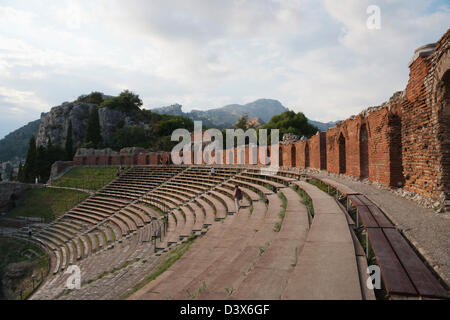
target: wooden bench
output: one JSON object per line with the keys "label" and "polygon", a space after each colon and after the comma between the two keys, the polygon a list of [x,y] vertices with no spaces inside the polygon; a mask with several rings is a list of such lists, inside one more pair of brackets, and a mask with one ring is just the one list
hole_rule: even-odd
{"label": "wooden bench", "polygon": [[[361,223],[366,231],[366,242],[369,242],[382,275],[383,283],[390,298],[403,298],[408,297],[445,299],[450,297],[447,291],[419,257],[400,232],[391,222],[379,208],[363,195],[358,194],[348,195],[349,202],[356,208],[357,226]],[[367,248],[366,255],[370,254]]]}

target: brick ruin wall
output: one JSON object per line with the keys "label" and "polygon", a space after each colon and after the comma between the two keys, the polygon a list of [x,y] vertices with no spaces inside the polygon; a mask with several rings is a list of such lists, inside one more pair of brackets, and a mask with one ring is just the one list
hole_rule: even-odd
{"label": "brick ruin wall", "polygon": [[[300,141],[290,145],[280,145],[280,166],[325,170],[331,173],[348,175],[360,179],[367,179],[387,186],[398,187],[439,200],[450,208],[450,92],[450,56],[449,45],[450,29],[436,44],[425,46],[416,50],[413,60],[410,64],[410,77],[405,90],[394,94],[389,101],[378,107],[372,107],[340,123],[324,132],[320,132],[306,141]],[[74,165],[156,165],[170,160],[170,153],[145,153],[136,155],[94,156],[74,157]],[[247,147],[245,153],[245,164],[249,164],[251,158]],[[238,151],[234,151],[234,163],[238,163]],[[255,162],[262,163],[258,152]],[[226,158],[223,152],[223,164]]]}

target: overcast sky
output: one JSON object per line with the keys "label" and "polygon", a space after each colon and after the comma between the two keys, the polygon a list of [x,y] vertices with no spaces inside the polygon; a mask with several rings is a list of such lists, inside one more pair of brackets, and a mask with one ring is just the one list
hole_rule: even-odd
{"label": "overcast sky", "polygon": [[[0,138],[65,101],[72,101],[82,94],[97,90],[115,96],[125,89],[129,89],[141,95],[146,109],[180,103],[185,110],[214,108],[233,103],[247,103],[260,98],[274,98],[290,109],[303,112],[311,119],[322,121],[343,119],[387,100],[396,91],[404,89],[409,76],[408,63],[417,47],[437,41],[449,27],[450,7],[447,1],[410,0],[406,1],[319,0],[229,0],[149,0],[72,0],[0,0]],[[368,6],[373,4],[381,8],[381,30],[369,30],[366,25]]]}

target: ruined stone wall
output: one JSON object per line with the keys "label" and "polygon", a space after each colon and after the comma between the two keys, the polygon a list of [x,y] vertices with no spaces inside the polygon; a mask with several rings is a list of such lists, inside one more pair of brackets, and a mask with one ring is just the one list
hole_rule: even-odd
{"label": "ruined stone wall", "polygon": [[[402,106],[402,132],[403,152],[402,156],[405,181],[405,189],[435,198],[442,196],[445,188],[444,178],[447,173],[443,159],[446,157],[448,145],[446,143],[446,121],[442,111],[445,104],[445,94],[438,94],[445,91],[445,73],[449,71],[448,38],[449,31],[436,45],[437,50],[433,50],[435,45],[428,45],[417,49],[414,57],[410,64],[410,78],[406,88],[406,96]],[[438,90],[440,85],[444,90]]]}
{"label": "ruined stone wall", "polygon": [[280,159],[280,166],[282,166],[291,167],[296,165],[295,162],[293,164],[292,151],[294,145],[292,144],[290,145],[280,145],[281,158]]}
{"label": "ruined stone wall", "polygon": [[[340,174],[340,163],[342,160],[345,164],[345,160],[340,157],[339,139],[342,129],[341,131],[340,124],[334,127],[327,130],[326,137],[326,143],[327,165],[327,171],[331,173]],[[343,135],[345,137],[344,132]]]}
{"label": "ruined stone wall", "polygon": [[305,168],[307,167],[306,158],[306,152],[307,142],[305,141],[299,141],[295,143],[296,162],[295,167],[304,169]]}
{"label": "ruined stone wall", "polygon": [[308,143],[310,168],[321,170],[327,170],[327,157],[326,142],[326,138],[327,132],[320,132],[309,139]]}
{"label": "ruined stone wall", "polygon": [[53,179],[58,176],[71,167],[75,166],[73,161],[57,161],[52,165],[51,170],[50,179]]}
{"label": "ruined stone wall", "polygon": [[442,201],[450,212],[450,29],[436,44],[433,55],[431,57],[431,66],[430,71],[425,79],[425,85],[428,93],[427,98],[427,104],[431,105],[432,111],[432,122],[436,129],[437,143],[436,147],[439,165],[436,174],[436,188],[432,193]]}

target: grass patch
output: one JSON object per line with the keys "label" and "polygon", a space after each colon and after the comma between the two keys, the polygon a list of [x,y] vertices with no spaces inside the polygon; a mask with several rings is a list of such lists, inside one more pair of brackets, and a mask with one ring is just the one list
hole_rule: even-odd
{"label": "grass patch", "polygon": [[293,188],[293,190],[297,192],[300,196],[302,199],[302,204],[304,204],[310,213],[313,218],[314,216],[314,209],[313,205],[312,200],[306,192],[299,187],[300,186],[295,185]]}
{"label": "grass patch", "polygon": [[117,177],[117,167],[102,167],[98,168],[72,168],[65,174],[56,180],[51,183],[53,186],[74,188],[90,190],[98,190],[100,189]]}
{"label": "grass patch", "polygon": [[144,281],[133,288],[133,290],[122,297],[123,300],[127,298],[141,289],[149,283],[154,280],[168,269],[179,259],[186,253],[194,242],[196,236],[190,236],[186,242],[182,244],[177,248],[171,251],[159,265],[158,269],[154,272]]}
{"label": "grass patch", "polygon": [[259,250],[259,254],[260,256],[264,255],[264,254],[266,250],[266,248],[262,247],[260,247]]}
{"label": "grass patch", "polygon": [[[41,282],[48,272],[49,262],[49,256],[41,249],[26,241],[16,239],[4,238],[0,238],[0,274],[3,274],[8,265],[19,263],[23,264],[23,268],[24,272],[22,276],[12,279],[14,288],[11,288],[14,296],[3,296],[3,287],[0,288],[0,299],[26,299]],[[32,277],[34,274],[34,282]]]}
{"label": "grass patch", "polygon": [[329,192],[330,195],[333,196],[337,195],[337,190],[334,188],[318,180],[314,179],[309,179],[307,182],[315,186],[321,190],[327,193]]}
{"label": "grass patch", "polygon": [[287,199],[283,193],[279,191],[278,196],[282,201],[282,208],[279,214],[280,221],[274,224],[274,232],[280,232],[286,213],[287,205]]}
{"label": "grass patch", "polygon": [[113,274],[120,270],[124,269],[125,268],[129,265],[130,265],[131,262],[129,262],[125,261],[123,264],[118,267],[116,267],[111,270],[110,271],[111,274]]}
{"label": "grass patch", "polygon": [[267,208],[268,205],[268,200],[265,194],[262,194],[261,197],[262,200],[265,204]]}
{"label": "grass patch", "polygon": [[88,194],[80,191],[63,189],[43,188],[33,188],[23,193],[16,202],[16,207],[7,213],[7,217],[15,217],[19,216],[30,217],[38,217],[43,218],[46,222],[50,222],[63,214],[74,206],[87,198]]}

